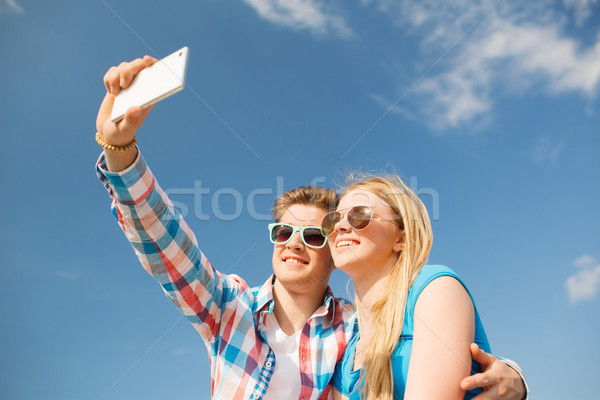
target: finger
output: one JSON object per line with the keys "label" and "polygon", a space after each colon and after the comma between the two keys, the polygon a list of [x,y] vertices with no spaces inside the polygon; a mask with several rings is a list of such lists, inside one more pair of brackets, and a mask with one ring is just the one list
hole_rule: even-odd
{"label": "finger", "polygon": [[145,68],[143,60],[139,58],[130,62],[122,62],[116,67],[111,68],[107,74],[106,79],[110,93],[117,95],[121,89],[130,85],[133,78],[141,69]]}
{"label": "finger", "polygon": [[137,107],[132,107],[127,110],[123,119],[118,124],[119,131],[124,134],[128,134],[135,133],[143,121],[143,111],[141,107],[135,106]]}
{"label": "finger", "polygon": [[489,376],[488,374],[483,373],[479,373],[465,378],[461,381],[461,388],[464,390],[471,390],[477,388],[481,388],[485,390],[488,389],[497,383],[494,378]]}
{"label": "finger", "polygon": [[150,106],[142,109],[141,117],[140,118],[138,122],[137,120],[137,125],[136,129],[140,129],[139,128],[143,123],[148,115],[154,107],[154,104]]}
{"label": "finger", "polygon": [[465,378],[464,377],[460,384],[462,390],[468,391],[476,387],[476,381],[473,380],[471,376],[469,376]]}
{"label": "finger", "polygon": [[111,68],[107,74],[106,78],[108,90],[111,94],[116,95],[120,92],[121,87],[120,84],[120,78],[121,74],[127,63],[123,61],[119,66]]}
{"label": "finger", "polygon": [[148,107],[143,109],[142,114],[142,118],[141,122],[143,123],[143,122],[147,116],[154,107],[154,104]]}
{"label": "finger", "polygon": [[128,87],[131,83],[134,77],[142,70],[146,68],[155,63],[154,59],[147,56],[143,58],[139,58],[132,61],[128,63],[123,64],[120,68],[120,79],[119,83],[122,88]]}
{"label": "finger", "polygon": [[146,66],[148,67],[159,61],[158,59],[150,56],[149,55],[145,55],[143,58],[143,60]]}
{"label": "finger", "polygon": [[99,110],[96,123],[97,130],[103,134],[103,127],[105,122],[110,119],[114,102],[115,96],[107,92]]}
{"label": "finger", "polygon": [[134,77],[143,69],[148,67],[142,58],[138,58],[128,63],[125,63],[120,66],[120,74],[119,79],[120,77],[119,83],[122,88],[128,87],[131,83]]}
{"label": "finger", "polygon": [[134,75],[131,69],[124,69],[120,71],[119,80],[119,84],[121,88],[125,88],[129,86],[133,80],[134,76]]}
{"label": "finger", "polygon": [[117,68],[116,66],[112,66],[105,74],[103,78],[103,81],[107,92],[111,92],[112,90],[112,88],[110,86],[110,78]]}
{"label": "finger", "polygon": [[474,360],[480,364],[482,369],[486,370],[488,366],[493,363],[496,359],[495,357],[481,349],[480,349],[478,345],[473,342],[470,346],[471,355],[473,360]]}

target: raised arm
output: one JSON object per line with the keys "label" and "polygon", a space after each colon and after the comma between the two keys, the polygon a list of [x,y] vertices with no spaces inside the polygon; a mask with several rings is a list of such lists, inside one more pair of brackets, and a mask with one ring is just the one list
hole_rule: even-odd
{"label": "raised arm", "polygon": [[[221,333],[223,313],[228,310],[228,318],[234,318],[241,313],[250,312],[244,297],[236,296],[248,288],[246,283],[235,275],[223,275],[214,269],[200,250],[195,236],[178,210],[160,187],[135,146],[131,150],[121,151],[105,150],[96,164],[97,173],[113,200],[113,212],[145,270],[159,282],[167,296],[192,323],[206,341],[215,344]],[[128,86],[139,71],[157,61],[152,57],[146,57],[111,68],[103,78],[107,91],[98,114],[97,127],[103,141],[114,146],[122,146],[130,143],[150,110],[142,110],[138,107],[130,108],[121,121],[116,124],[109,121],[115,95],[123,88]]]}

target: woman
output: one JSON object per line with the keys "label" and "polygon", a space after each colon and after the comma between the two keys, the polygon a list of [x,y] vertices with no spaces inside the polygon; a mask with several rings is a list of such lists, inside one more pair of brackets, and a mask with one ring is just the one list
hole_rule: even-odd
{"label": "woman", "polygon": [[353,277],[356,296],[356,305],[359,317],[359,335],[350,343],[334,377],[335,397],[355,399],[460,399],[473,397],[475,393],[461,391],[460,381],[479,367],[470,361],[469,344],[474,342],[490,353],[488,341],[471,297],[461,280],[452,270],[443,266],[425,265],[432,243],[431,225],[426,209],[415,193],[396,176],[381,177],[375,176],[359,180],[349,185],[342,195],[337,211],[327,215],[322,222],[322,231],[329,236],[329,244],[336,267]]}

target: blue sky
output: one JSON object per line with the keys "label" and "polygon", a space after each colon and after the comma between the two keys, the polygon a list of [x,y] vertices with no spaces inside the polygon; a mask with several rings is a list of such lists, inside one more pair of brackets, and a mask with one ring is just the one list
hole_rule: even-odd
{"label": "blue sky", "polygon": [[[517,360],[525,370],[535,399],[597,398],[600,316],[600,195],[599,178],[600,2],[596,0],[472,1],[313,0],[131,1],[55,1],[0,0],[0,150],[4,231],[1,236],[3,273],[0,396],[4,399],[157,399],[172,395],[182,399],[209,399],[209,362],[201,339],[164,296],[159,286],[146,275],[109,212],[109,200],[92,167],[101,150],[94,140],[96,112],[104,94],[102,76],[111,65],[147,54],[162,58],[186,44],[190,49],[187,89],[157,105],[138,134],[141,151],[161,184],[185,212],[206,256],[222,271],[243,276],[251,286],[261,284],[271,272],[267,226],[270,207],[278,191],[310,183],[336,187],[347,171],[395,169],[418,191],[433,217],[434,243],[430,261],[451,266],[464,278],[475,298],[494,352]],[[336,294],[346,297],[347,278],[337,270],[330,281]]]}

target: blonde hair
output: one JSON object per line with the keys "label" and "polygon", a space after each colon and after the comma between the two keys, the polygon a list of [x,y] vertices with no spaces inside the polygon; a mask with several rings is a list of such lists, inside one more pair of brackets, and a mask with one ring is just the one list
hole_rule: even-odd
{"label": "blonde hair", "polygon": [[384,291],[379,300],[371,307],[372,323],[371,335],[362,350],[364,362],[360,381],[364,380],[362,399],[393,400],[393,376],[391,364],[391,357],[401,335],[403,324],[408,292],[426,261],[430,252],[433,238],[430,220],[425,206],[414,192],[396,175],[352,175],[348,179],[349,181],[341,197],[356,188],[371,192],[387,203],[396,214],[398,227],[406,233],[404,246],[384,286],[389,289]]}
{"label": "blonde hair", "polygon": [[287,191],[277,198],[274,202],[272,212],[273,210],[273,219],[278,222],[289,207],[295,204],[309,205],[329,211],[333,211],[337,206],[339,199],[337,192],[334,189],[324,188],[316,186],[302,186],[295,189]]}

